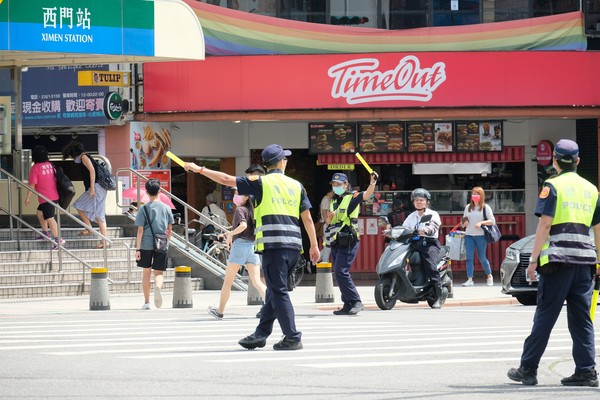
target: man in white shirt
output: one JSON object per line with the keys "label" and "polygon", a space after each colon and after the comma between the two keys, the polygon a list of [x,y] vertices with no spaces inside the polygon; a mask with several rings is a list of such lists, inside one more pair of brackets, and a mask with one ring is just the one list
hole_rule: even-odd
{"label": "man in white shirt", "polygon": [[[327,227],[326,220],[332,198],[333,198],[333,191],[330,189],[322,199],[320,205],[320,217],[318,222],[322,224],[322,228],[321,232],[325,232]],[[321,252],[321,257],[320,262],[329,262],[330,258],[331,248],[324,246]],[[318,239],[322,242],[322,237]]]}
{"label": "man in white shirt", "polygon": [[[200,230],[201,230],[203,234],[207,234],[215,232],[216,227],[220,230],[219,226],[226,227],[228,226],[227,216],[223,210],[218,206],[216,201],[216,197],[213,192],[206,196],[206,206],[202,210],[202,215],[204,216],[201,220]],[[206,241],[203,237],[202,241],[202,245],[204,248]]]}

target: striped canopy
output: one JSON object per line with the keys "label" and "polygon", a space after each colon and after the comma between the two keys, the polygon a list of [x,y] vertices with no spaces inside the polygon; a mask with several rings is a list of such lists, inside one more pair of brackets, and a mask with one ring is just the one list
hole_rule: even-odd
{"label": "striped canopy", "polygon": [[575,12],[513,21],[445,27],[433,27],[399,30],[392,30],[339,26],[294,21],[242,12],[212,5],[193,0],[184,0],[194,11],[203,27],[207,54],[220,55],[312,54],[442,51],[506,51],[529,50],[585,50],[587,42],[584,33],[582,12]]}

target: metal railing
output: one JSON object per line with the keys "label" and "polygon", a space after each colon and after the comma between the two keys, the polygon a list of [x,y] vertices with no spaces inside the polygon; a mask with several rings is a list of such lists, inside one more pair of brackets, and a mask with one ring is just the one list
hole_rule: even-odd
{"label": "metal railing", "polygon": [[[194,243],[190,242],[188,232],[188,227],[190,223],[188,214],[192,213],[196,215],[199,221],[206,221],[206,224],[212,224],[221,231],[226,231],[231,227],[219,224],[207,217],[199,211],[168,191],[161,187],[160,191],[170,199],[183,207],[184,211],[182,216],[184,229],[182,236],[172,231],[171,243],[175,249],[188,257],[218,277],[224,278],[226,265],[205,252]],[[142,189],[142,184],[149,179],[137,171],[130,168],[121,168],[116,171],[115,176],[125,175],[136,178],[136,199],[131,199],[137,201],[137,206],[142,202],[144,189]],[[249,287],[238,273],[234,281],[233,286],[240,290],[246,291]],[[118,189],[116,195],[117,207],[124,209],[132,209],[138,211],[139,208],[128,204],[122,204],[121,194]],[[128,213],[130,219],[135,220],[135,217],[130,213]]]}
{"label": "metal railing", "polygon": [[[62,252],[64,252],[74,259],[82,263],[83,268],[82,273],[82,292],[85,285],[85,272],[93,267],[92,265],[66,248],[61,243],[61,214],[66,215],[69,219],[87,230],[110,246],[103,246],[103,258],[104,266],[108,268],[108,248],[118,242],[116,242],[94,230],[92,226],[85,223],[51,200],[5,170],[0,167],[0,173],[4,174],[7,178],[7,192],[8,197],[7,202],[8,208],[0,207],[0,210],[9,216],[9,224],[10,240],[17,241],[17,248],[21,250],[21,225],[23,225],[39,235],[45,240],[57,245],[57,256],[59,264],[59,268],[58,272],[63,272],[63,256]],[[57,223],[58,234],[56,239],[56,243],[51,239],[47,237],[38,229],[30,224],[23,218],[22,205],[22,189],[27,190],[33,194],[45,200],[54,207]],[[131,277],[131,247],[127,243],[121,242],[127,251],[127,283],[130,283]],[[18,204],[17,208],[17,212],[14,212],[13,201],[13,187],[16,183]],[[16,235],[13,220],[17,221]],[[116,283],[113,279],[108,279],[109,282]],[[50,250],[51,254],[55,250]]]}

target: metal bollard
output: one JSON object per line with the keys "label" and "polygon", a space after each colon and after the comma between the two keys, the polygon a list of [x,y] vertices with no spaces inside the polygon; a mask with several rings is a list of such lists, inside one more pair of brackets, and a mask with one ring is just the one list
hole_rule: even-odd
{"label": "metal bollard", "polygon": [[316,270],[317,273],[316,278],[316,282],[315,303],[329,303],[334,302],[334,289],[333,285],[332,264],[328,262],[321,262],[317,263]]}
{"label": "metal bollard", "polygon": [[185,266],[179,266],[175,268],[175,276],[173,296],[173,302],[172,304],[173,308],[193,308],[191,277],[191,267]]}
{"label": "metal bollard", "polygon": [[91,271],[90,296],[90,300],[89,304],[90,310],[110,310],[110,305],[108,285],[107,277],[108,269],[104,267],[99,267],[97,268],[92,268]]}
{"label": "metal bollard", "polygon": [[247,295],[247,305],[262,305],[264,302],[264,300],[257,289],[253,286],[251,282],[249,277],[248,276],[247,282],[248,286]]}

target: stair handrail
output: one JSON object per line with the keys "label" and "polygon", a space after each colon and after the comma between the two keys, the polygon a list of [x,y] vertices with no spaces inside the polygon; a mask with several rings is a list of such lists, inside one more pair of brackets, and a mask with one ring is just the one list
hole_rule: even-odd
{"label": "stair handrail", "polygon": [[[34,227],[23,219],[21,200],[21,190],[23,188],[42,198],[54,207],[57,221],[57,231],[58,235],[56,244],[58,248],[59,272],[62,272],[62,250],[72,257],[82,263],[83,267],[82,280],[82,289],[85,284],[85,273],[86,269],[91,270],[93,266],[67,249],[60,243],[61,239],[61,213],[64,213],[67,217],[104,241],[111,245],[116,242],[94,230],[92,226],[85,223],[65,209],[50,199],[29,186],[28,184],[20,180],[4,169],[0,167],[0,172],[4,174],[8,177],[7,187],[8,201],[8,209],[0,208],[4,212],[10,217],[10,236],[11,240],[15,240],[14,228],[12,222],[13,218],[38,234],[48,241],[53,242]],[[18,215],[13,212],[12,201],[12,180],[17,184],[19,205],[18,208]],[[127,249],[127,265],[128,263],[127,283],[130,283],[131,277],[131,246],[124,242],[120,242]],[[104,266],[108,268],[108,246],[103,246],[103,258]],[[17,245],[20,250],[20,235],[17,235]],[[109,282],[114,283],[112,279],[107,279]]]}

